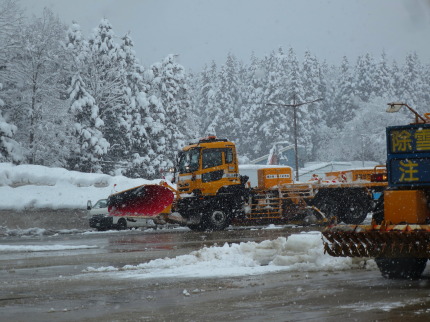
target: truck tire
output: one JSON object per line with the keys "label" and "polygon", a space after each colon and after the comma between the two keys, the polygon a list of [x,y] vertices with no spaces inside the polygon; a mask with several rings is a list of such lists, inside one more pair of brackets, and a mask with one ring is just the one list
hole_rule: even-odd
{"label": "truck tire", "polygon": [[344,193],[341,197],[339,201],[338,216],[339,220],[347,224],[357,225],[362,223],[366,218],[372,207],[372,200],[362,189],[357,191],[349,191]]}
{"label": "truck tire", "polygon": [[426,266],[427,260],[426,258],[375,258],[375,261],[381,273],[384,278],[393,279],[418,279],[422,274]]}
{"label": "truck tire", "polygon": [[205,215],[203,219],[203,227],[208,230],[213,230],[213,231],[226,229],[225,228],[230,224],[230,217],[226,211],[219,209],[215,209],[208,211]]}
{"label": "truck tire", "polygon": [[324,193],[318,193],[314,200],[312,204],[317,208],[325,215],[327,219],[329,219],[333,217],[338,216],[338,206],[336,200],[334,200],[331,196]]}

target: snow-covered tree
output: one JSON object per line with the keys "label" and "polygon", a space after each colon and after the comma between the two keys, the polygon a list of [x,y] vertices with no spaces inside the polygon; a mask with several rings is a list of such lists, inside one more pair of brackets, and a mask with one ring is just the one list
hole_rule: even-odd
{"label": "snow-covered tree", "polygon": [[[5,104],[0,95],[0,162],[11,162],[18,163],[24,160],[23,158],[21,146],[14,140],[14,136],[16,132],[17,128],[15,125],[8,123],[2,114],[2,109],[4,108]],[[1,95],[2,85],[0,82],[0,93]]]}
{"label": "snow-covered tree", "polygon": [[388,65],[387,56],[385,52],[382,52],[380,59],[376,67],[374,77],[374,86],[373,84],[374,92],[375,97],[383,97],[387,99],[392,99],[394,94],[393,81],[392,73]]}
{"label": "snow-covered tree", "polygon": [[399,98],[411,106],[420,106],[422,101],[423,101],[422,96],[424,85],[422,81],[423,79],[421,73],[421,63],[416,53],[412,53],[407,55],[405,59],[405,63],[401,71],[401,80],[399,93],[400,97]]}
{"label": "snow-covered tree", "polygon": [[6,67],[7,61],[9,56],[19,47],[19,41],[16,36],[23,22],[23,18],[22,11],[19,7],[17,1],[13,0],[0,0],[0,45],[0,70]]}
{"label": "snow-covered tree", "polygon": [[367,102],[371,96],[374,92],[374,79],[375,65],[373,59],[371,55],[367,53],[363,56],[359,56],[355,68],[354,87],[353,85],[354,90],[354,94],[363,102]]}
{"label": "snow-covered tree", "polygon": [[239,85],[237,60],[232,54],[228,54],[226,63],[221,66],[218,78],[218,84],[215,96],[215,109],[217,112],[217,118],[219,122],[216,128],[216,133],[219,137],[228,139],[237,142],[239,145],[240,127],[240,106]]}
{"label": "snow-covered tree", "polygon": [[101,172],[101,158],[106,154],[110,144],[104,139],[100,130],[103,125],[103,121],[99,118],[99,110],[93,97],[85,90],[85,85],[78,73],[73,77],[70,90],[71,112],[73,113],[75,122],[74,127],[74,133],[77,139],[77,143],[73,152],[73,159],[70,160],[76,169],[85,172]]}
{"label": "snow-covered tree", "polygon": [[8,94],[15,99],[7,101],[10,108],[10,118],[18,127],[16,137],[27,151],[28,163],[45,164],[49,162],[57,162],[63,165],[65,154],[63,148],[65,144],[58,144],[56,139],[66,141],[65,130],[68,125],[64,116],[67,108],[65,100],[66,86],[66,76],[64,70],[64,53],[59,41],[64,38],[65,27],[51,11],[44,9],[42,16],[38,18],[33,18],[28,25],[22,26],[21,31],[15,35],[19,45],[7,63],[5,70],[5,75],[8,80]]}
{"label": "snow-covered tree", "polygon": [[89,94],[94,98],[95,102],[99,109],[99,114],[104,124],[101,130],[104,138],[108,141],[110,145],[108,153],[105,158],[104,171],[109,172],[114,171],[118,164],[124,160],[124,135],[122,125],[124,102],[123,98],[124,72],[123,66],[120,62],[121,58],[119,54],[119,46],[115,41],[115,35],[112,26],[105,17],[94,30],[88,41],[88,53],[84,68],[80,73]]}
{"label": "snow-covered tree", "polygon": [[242,139],[242,144],[240,145],[238,150],[241,155],[246,156],[251,159],[258,157],[264,149],[262,138],[259,137],[260,133],[260,125],[264,119],[264,112],[267,107],[266,107],[264,99],[264,92],[266,77],[266,71],[261,61],[259,60],[253,55],[251,58],[251,63],[247,72],[247,78],[244,80],[247,85],[243,98],[241,115]]}
{"label": "snow-covered tree", "polygon": [[164,152],[165,158],[165,167],[169,167],[173,166],[175,160],[175,156],[178,150],[184,146],[189,133],[186,120],[190,106],[190,99],[188,93],[188,88],[186,83],[185,72],[183,66],[175,62],[175,55],[169,55],[160,63],[152,64],[153,80],[153,85],[156,96],[160,98],[160,102],[161,106],[164,110],[165,116],[163,127],[161,134],[164,136],[165,148]]}
{"label": "snow-covered tree", "polygon": [[150,103],[148,97],[149,85],[144,78],[144,68],[139,63],[135,56],[132,39],[129,35],[125,35],[122,39],[119,53],[125,74],[123,91],[124,107],[119,117],[120,126],[124,131],[124,156],[128,161],[127,169],[125,175],[132,177],[141,177],[150,178],[154,175],[155,171],[151,162],[155,154],[151,146],[148,130],[148,126],[145,127],[144,120],[148,118],[150,113],[149,108]]}

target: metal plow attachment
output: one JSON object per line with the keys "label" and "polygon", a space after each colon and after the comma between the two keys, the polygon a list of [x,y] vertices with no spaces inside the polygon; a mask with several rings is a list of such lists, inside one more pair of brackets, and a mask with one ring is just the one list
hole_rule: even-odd
{"label": "metal plow attachment", "polygon": [[166,208],[172,204],[174,199],[174,194],[171,188],[163,185],[143,185],[134,188],[113,194],[108,197],[108,210],[110,215],[115,216],[145,216],[152,217],[158,215]]}
{"label": "metal plow attachment", "polygon": [[328,228],[323,232],[324,252],[336,257],[377,257],[396,258],[403,257],[430,258],[430,226],[426,225],[377,225],[373,226],[336,226]]}

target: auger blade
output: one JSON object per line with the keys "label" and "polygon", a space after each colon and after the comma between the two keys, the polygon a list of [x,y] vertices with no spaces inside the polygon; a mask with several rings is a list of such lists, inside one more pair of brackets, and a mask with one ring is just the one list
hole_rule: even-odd
{"label": "auger blade", "polygon": [[402,257],[430,258],[430,231],[417,230],[413,231],[353,231],[329,230],[322,233],[326,240],[324,240],[324,249],[329,255],[339,257],[391,257],[393,258]]}

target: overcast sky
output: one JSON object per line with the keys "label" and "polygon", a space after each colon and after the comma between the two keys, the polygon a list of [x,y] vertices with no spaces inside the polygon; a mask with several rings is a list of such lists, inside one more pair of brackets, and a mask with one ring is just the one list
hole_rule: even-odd
{"label": "overcast sky", "polygon": [[242,61],[247,62],[253,51],[259,58],[281,46],[287,51],[289,47],[293,47],[300,58],[305,50],[309,50],[321,60],[326,59],[329,63],[338,64],[343,56],[347,56],[353,64],[357,56],[368,52],[378,57],[384,49],[389,58],[402,62],[407,53],[416,51],[423,62],[430,63],[430,0],[252,0],[20,0],[21,5],[28,10],[26,14],[40,16],[44,6],[48,7],[68,25],[74,20],[78,23],[86,37],[96,27],[102,18],[106,18],[112,23],[115,34],[119,37],[129,31],[134,42],[137,56],[145,67],[160,60],[169,54],[178,54],[180,63],[187,69],[198,71],[206,64],[213,60],[223,64],[229,51]]}

